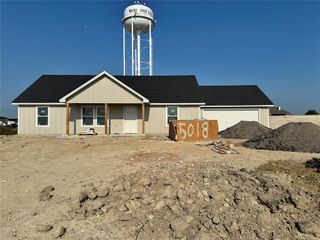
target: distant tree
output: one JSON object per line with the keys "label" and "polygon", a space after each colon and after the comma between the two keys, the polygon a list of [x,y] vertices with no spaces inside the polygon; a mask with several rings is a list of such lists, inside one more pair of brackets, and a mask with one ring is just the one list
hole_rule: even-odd
{"label": "distant tree", "polygon": [[319,114],[316,110],[312,109],[310,110],[309,110],[304,114],[307,115],[319,115]]}

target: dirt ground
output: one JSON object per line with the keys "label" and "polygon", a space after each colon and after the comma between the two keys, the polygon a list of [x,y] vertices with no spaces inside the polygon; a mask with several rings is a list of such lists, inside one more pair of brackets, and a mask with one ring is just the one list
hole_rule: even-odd
{"label": "dirt ground", "polygon": [[[212,151],[210,147],[200,146],[193,143],[174,142],[164,139],[147,139],[140,137],[72,137],[68,138],[50,137],[30,137],[11,136],[0,138],[1,157],[0,202],[1,239],[49,239],[53,238],[36,231],[34,227],[40,224],[53,224],[58,217],[47,214],[51,212],[59,212],[63,207],[79,197],[79,193],[84,186],[90,185],[101,186],[115,178],[140,169],[161,163],[168,164],[175,162],[208,161],[221,166],[238,169],[245,168],[249,170],[254,169],[271,161],[293,161],[301,163],[314,157],[320,158],[320,154],[301,153],[248,149],[238,146],[239,141],[233,141],[239,154],[228,154],[222,155]],[[55,188],[52,199],[48,201],[40,202],[38,198],[41,190],[50,184]],[[77,226],[72,226],[79,231],[84,231],[86,222],[78,222]],[[64,239],[73,239],[66,231]],[[92,232],[92,239],[97,239]]]}

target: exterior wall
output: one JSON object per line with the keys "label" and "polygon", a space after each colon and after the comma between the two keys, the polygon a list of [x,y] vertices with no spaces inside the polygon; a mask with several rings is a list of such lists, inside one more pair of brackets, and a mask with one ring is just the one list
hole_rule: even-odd
{"label": "exterior wall", "polygon": [[[156,106],[152,105],[150,106],[146,106],[145,113],[145,133],[148,134],[164,134],[168,135],[169,133],[169,127],[167,124],[167,106]],[[200,107],[198,106],[178,106],[178,119],[183,120],[188,120],[199,119],[200,115]]]}
{"label": "exterior wall", "polygon": [[263,125],[267,127],[271,126],[270,125],[269,120],[270,119],[269,116],[269,108],[259,108],[259,122]]}
{"label": "exterior wall", "polygon": [[62,106],[58,105],[54,106],[52,105],[48,106],[48,110],[49,116],[48,120],[49,126],[45,126],[37,127],[37,106],[35,106],[27,105],[29,106],[21,105],[18,108],[18,134],[29,134],[33,135],[44,134],[65,134],[65,124],[66,108],[63,104]]}
{"label": "exterior wall", "polygon": [[179,119],[184,120],[191,120],[200,119],[201,117],[201,110],[199,106],[180,106],[179,109]]}
{"label": "exterior wall", "polygon": [[125,103],[142,103],[142,100],[112,80],[104,76],[86,87],[72,96],[67,100],[71,103],[81,103],[85,104],[89,103],[93,104],[110,103],[118,103],[116,104]]}

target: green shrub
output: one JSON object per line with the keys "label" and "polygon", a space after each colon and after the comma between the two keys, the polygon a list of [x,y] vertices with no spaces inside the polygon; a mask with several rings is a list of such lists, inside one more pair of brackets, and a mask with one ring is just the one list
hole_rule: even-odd
{"label": "green shrub", "polygon": [[312,110],[308,110],[305,114],[306,115],[319,115],[319,114],[316,110],[310,109]]}

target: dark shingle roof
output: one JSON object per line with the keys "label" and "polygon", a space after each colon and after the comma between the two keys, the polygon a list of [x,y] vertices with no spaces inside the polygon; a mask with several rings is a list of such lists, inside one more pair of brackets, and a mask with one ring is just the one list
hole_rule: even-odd
{"label": "dark shingle roof", "polygon": [[254,85],[244,85],[242,86],[200,86],[200,93],[204,98],[207,105],[262,105],[273,105],[272,101],[264,94],[258,86]]}
{"label": "dark shingle roof", "polygon": [[[151,103],[205,103],[208,105],[271,105],[272,103],[268,97],[256,86],[199,86],[195,76],[191,75],[187,76],[118,76],[113,76],[143,96],[149,99]],[[59,102],[59,99],[63,97],[80,86],[94,77],[96,75],[43,75],[15,99],[13,103],[50,103]]]}
{"label": "dark shingle roof", "polygon": [[15,103],[55,103],[59,102],[59,99],[66,95],[89,80],[95,76],[92,75],[43,75],[38,79],[30,86],[15,99],[12,101]]}
{"label": "dark shingle roof", "polygon": [[[199,93],[197,81],[195,76],[139,76],[141,77],[133,76],[114,76],[119,80],[134,90],[154,103],[186,103],[190,102],[199,103],[203,102]],[[59,102],[59,99],[63,97],[89,80],[95,76],[93,75],[43,75],[37,80],[12,102],[17,103],[46,103]]]}
{"label": "dark shingle roof", "polygon": [[198,88],[198,84],[195,76],[139,76],[141,77],[133,76],[113,76],[143,96],[149,99],[150,103],[204,103]]}

